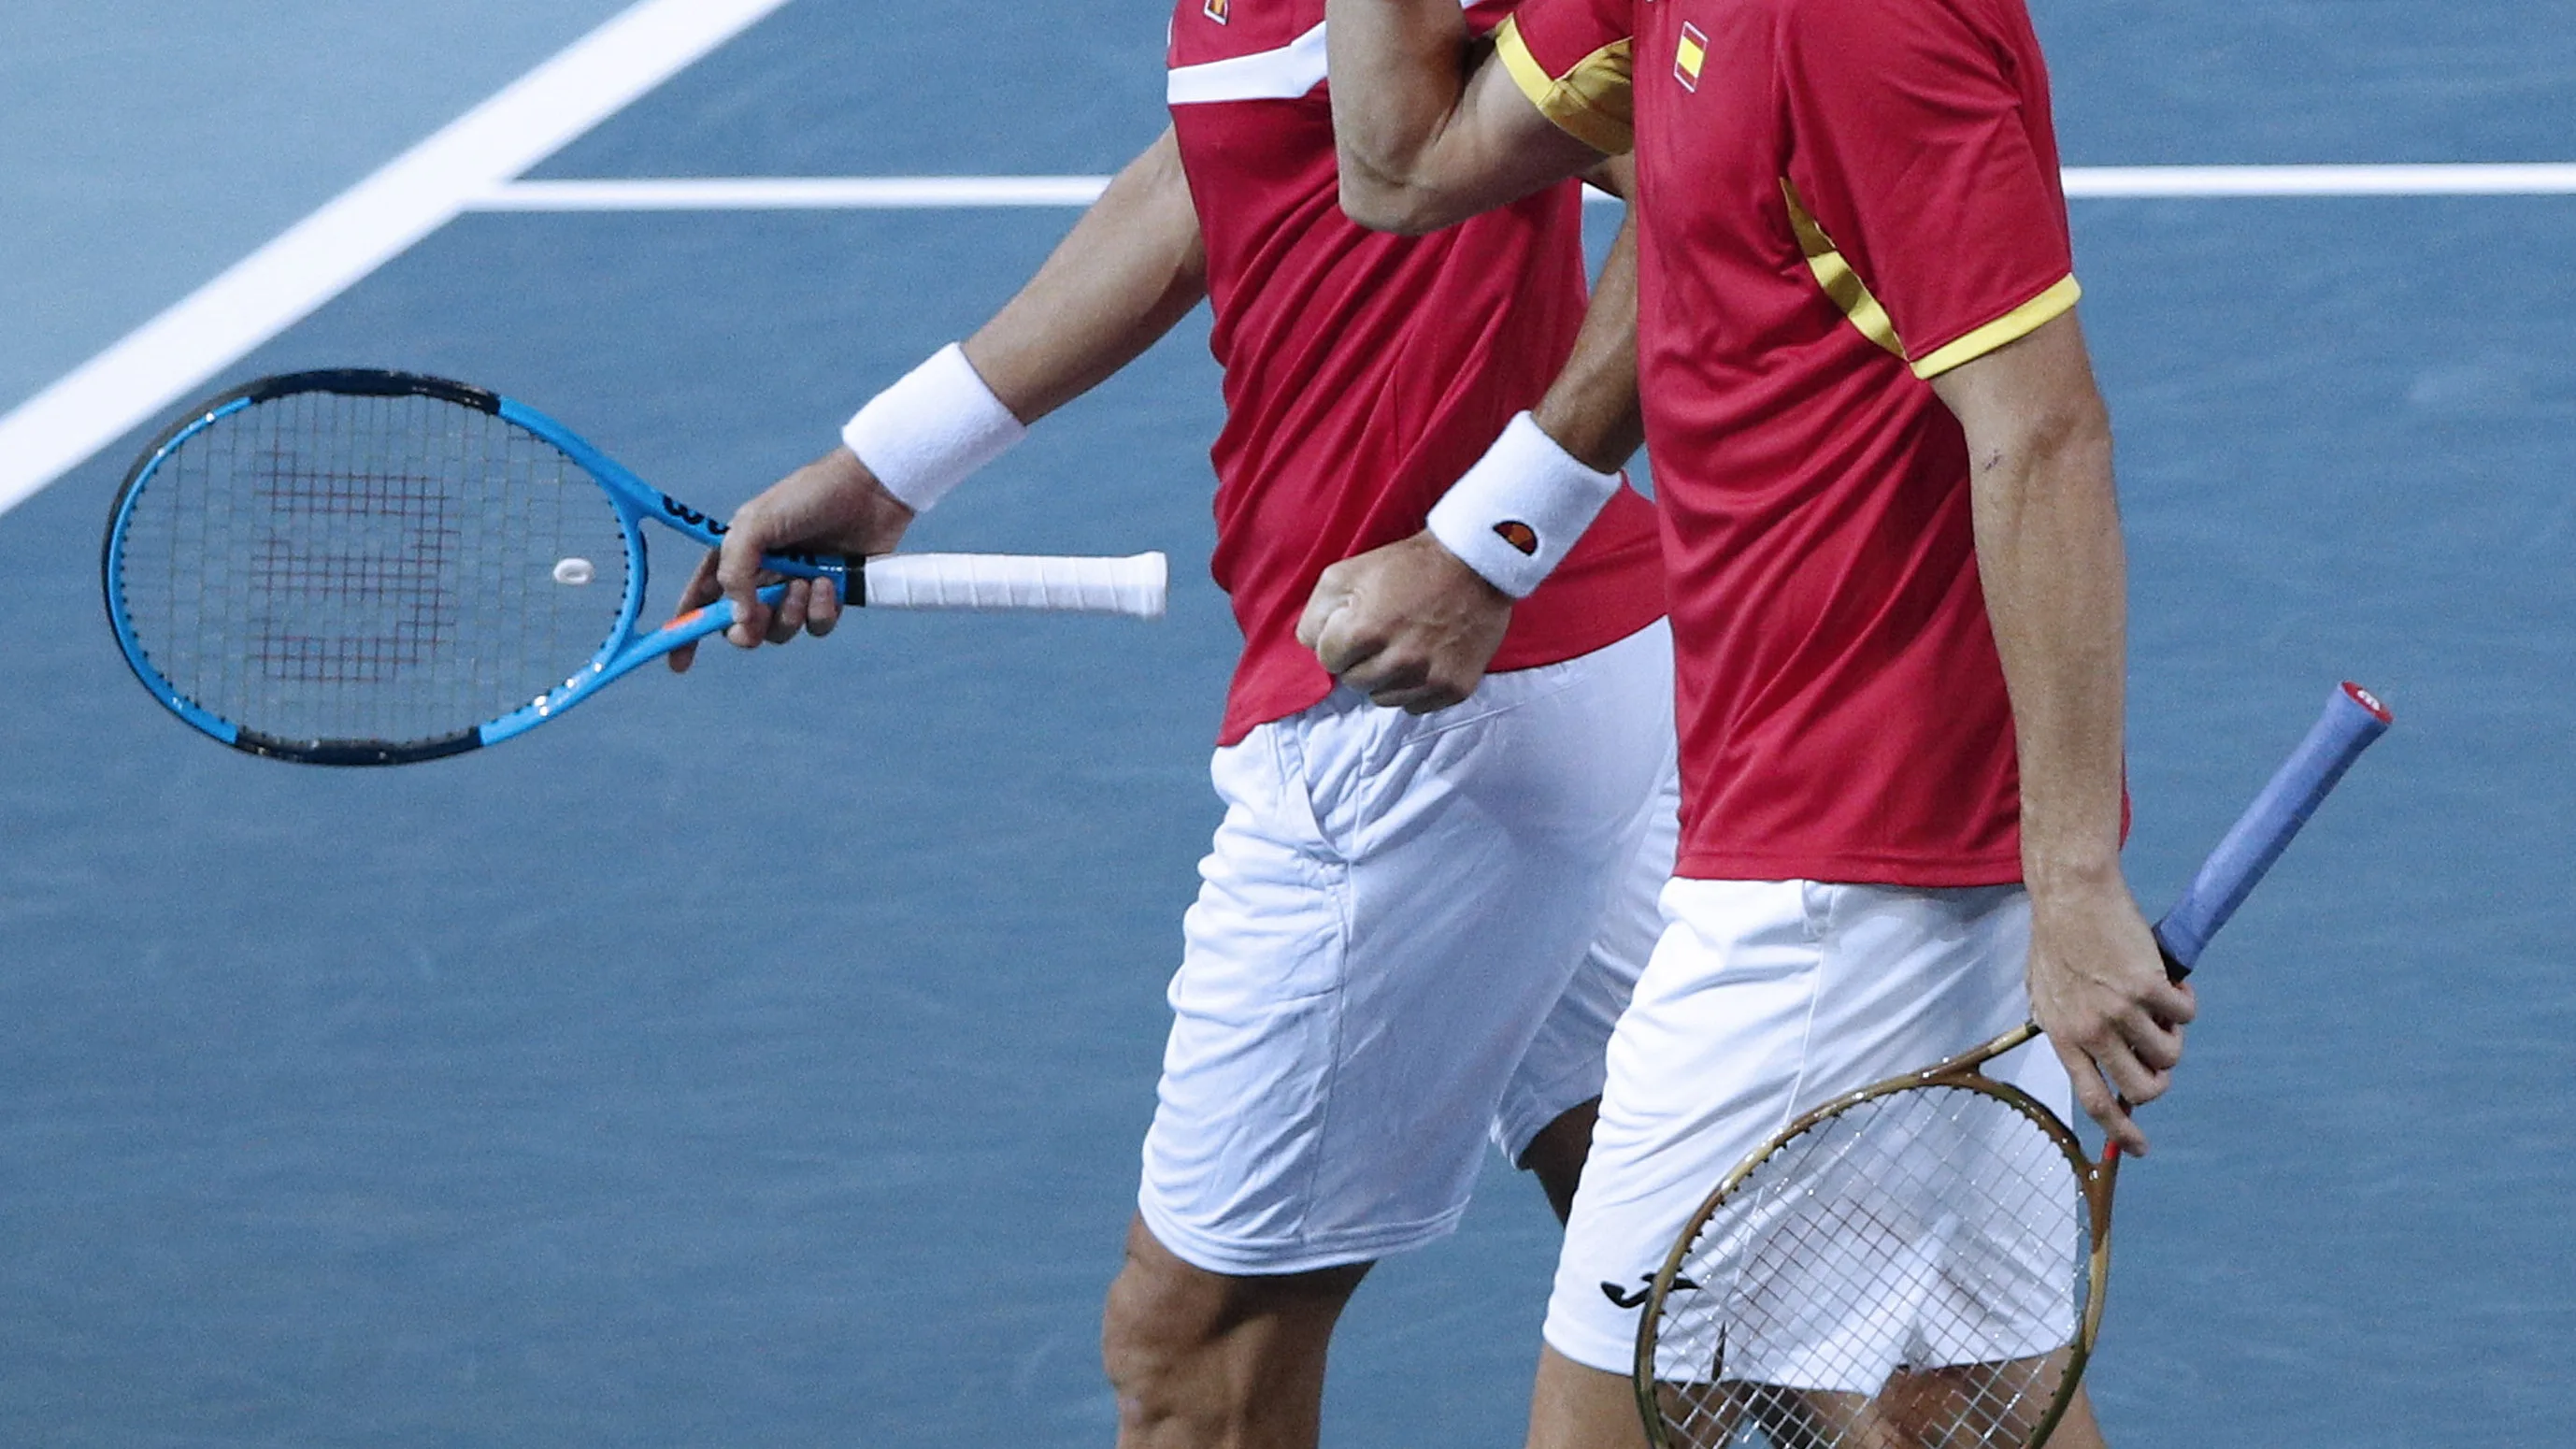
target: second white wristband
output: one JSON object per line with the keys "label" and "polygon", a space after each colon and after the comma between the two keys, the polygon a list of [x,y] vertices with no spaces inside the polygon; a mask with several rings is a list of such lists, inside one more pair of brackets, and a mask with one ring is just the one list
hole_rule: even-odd
{"label": "second white wristband", "polygon": [[1516,416],[1478,462],[1454,484],[1427,516],[1427,528],[1441,543],[1495,587],[1517,599],[1530,595],[1561,561],[1622,484],[1619,473],[1599,473],[1568,454],[1524,412]]}
{"label": "second white wristband", "polygon": [[893,496],[918,512],[928,510],[957,483],[1019,442],[1027,430],[993,393],[956,344],[950,344],[870,401],[843,427],[842,440]]}

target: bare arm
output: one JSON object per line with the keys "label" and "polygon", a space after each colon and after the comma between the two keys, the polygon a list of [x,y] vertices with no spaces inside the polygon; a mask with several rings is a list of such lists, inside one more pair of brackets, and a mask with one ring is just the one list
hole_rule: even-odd
{"label": "bare arm", "polygon": [[[1578,460],[1601,472],[1622,468],[1644,443],[1637,365],[1638,280],[1636,266],[1636,219],[1632,209],[1623,221],[1597,282],[1571,357],[1533,413],[1541,428]],[[1620,193],[1624,195],[1624,162],[1612,162]]]}
{"label": "bare arm", "polygon": [[1962,421],[1968,440],[1978,567],[2009,693],[2019,754],[2023,869],[2033,913],[2029,975],[2034,1014],[2071,1073],[2080,1104],[2128,1151],[2143,1152],[2147,1142],[2113,1092],[2135,1104],[2162,1094],[2182,1053],[2182,1026],[2195,1014],[2191,993],[2172,984],[2120,871],[2125,647],[2125,565],[2114,483],[2110,426],[2072,313],[1933,380],[1934,390]]}
{"label": "bare arm", "polygon": [[[1205,294],[1205,258],[1196,214],[1173,134],[1168,130],[1120,173],[1030,281],[963,345],[966,359],[997,399],[1022,424],[1033,422],[1107,379],[1165,335]],[[872,554],[892,551],[915,516],[846,447],[837,447],[756,496],[735,513],[722,550],[705,558],[679,600],[683,610],[730,596],[744,617],[725,636],[740,647],[786,642],[801,630],[825,635],[837,624],[841,603],[830,586],[794,582],[774,612],[758,602],[759,556],[784,551]],[[686,647],[669,656],[673,670],[687,670],[695,649]]]}
{"label": "bare arm", "polygon": [[1532,104],[1487,46],[1473,41],[1457,0],[1329,0],[1327,42],[1343,208],[1356,222],[1375,229],[1415,234],[1439,229],[1593,167],[1603,154],[1561,130]]}
{"label": "bare arm", "polygon": [[[1427,530],[1336,564],[1322,574],[1301,619],[1298,637],[1338,679],[1381,705],[1425,713],[1460,702],[1475,690],[1508,628],[1513,600],[1462,561]],[[1599,472],[1616,472],[1643,442],[1637,390],[1635,240],[1633,213],[1614,242],[1569,360],[1532,414],[1541,431],[1582,464]]]}
{"label": "bare arm", "polygon": [[1197,216],[1172,130],[1123,169],[1026,286],[964,344],[967,358],[1019,421],[1030,424],[1110,377],[1167,334],[1206,294],[1205,257]]}

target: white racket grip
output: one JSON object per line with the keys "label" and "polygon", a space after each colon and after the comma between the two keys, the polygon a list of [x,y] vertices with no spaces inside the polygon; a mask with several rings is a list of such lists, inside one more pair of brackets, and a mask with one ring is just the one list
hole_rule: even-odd
{"label": "white racket grip", "polygon": [[865,560],[863,604],[877,608],[960,610],[1021,610],[1102,613],[1145,619],[1160,618],[1164,614],[1169,570],[1164,553],[1149,552],[1123,558],[929,553],[883,555]]}

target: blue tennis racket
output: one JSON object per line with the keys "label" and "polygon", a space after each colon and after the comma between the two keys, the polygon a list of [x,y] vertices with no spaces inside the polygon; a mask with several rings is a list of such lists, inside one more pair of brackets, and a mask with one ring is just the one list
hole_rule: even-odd
{"label": "blue tennis racket", "polygon": [[[198,404],[154,441],[129,473],[112,512],[101,559],[106,610],[122,653],[143,685],[181,720],[218,741],[263,757],[327,765],[392,765],[446,757],[505,740],[558,716],[640,665],[732,624],[734,606],[723,602],[646,629],[647,519],[712,548],[726,525],[648,485],[552,419],[520,403],[462,383],[397,372],[341,369],[263,378]],[[1166,560],[1151,552],[1124,559],[937,554],[858,557],[770,556],[763,565],[782,577],[832,580],[846,602],[875,608],[1073,611],[1157,618],[1165,606]]]}
{"label": "blue tennis racket", "polygon": [[[2019,1088],[1980,1069],[2040,1035],[2027,1023],[1955,1058],[1833,1099],[1789,1123],[1737,1166],[1686,1223],[1644,1299],[1633,1375],[1650,1442],[1659,1449],[1753,1445],[1822,1449],[1935,1444],[1957,1449],[2031,1449],[2047,1440],[2070,1409],[2099,1329],[2108,1274],[2111,1200],[2119,1158],[2116,1143],[2093,1161],[2064,1121]],[[2390,726],[2390,713],[2366,691],[2347,682],[2153,931],[2172,978],[2178,982],[2362,751]]]}

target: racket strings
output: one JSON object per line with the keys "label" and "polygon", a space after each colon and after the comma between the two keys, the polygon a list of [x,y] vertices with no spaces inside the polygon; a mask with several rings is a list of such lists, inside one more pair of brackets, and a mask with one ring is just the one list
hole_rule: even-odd
{"label": "racket strings", "polygon": [[[115,562],[127,625],[154,669],[179,693],[207,711],[276,739],[406,744],[446,738],[520,708],[574,676],[625,623],[626,526],[588,474],[549,443],[489,412],[441,399],[295,392],[226,413],[183,439],[146,474],[130,503]],[[585,565],[576,575],[557,567],[573,558]]]}
{"label": "racket strings", "polygon": [[1746,1176],[1697,1230],[1663,1305],[1654,1349],[1662,1413],[1673,1444],[1696,1446],[1996,1446],[2028,1443],[2060,1398],[2089,1287],[2084,1187],[2055,1139],[2009,1102],[1975,1089],[1935,1085],[1866,1100],[1783,1144]]}
{"label": "racket strings", "polygon": [[[464,539],[455,491],[419,459],[360,475],[317,471],[307,459],[272,442],[256,456],[249,502],[283,526],[260,535],[249,557],[251,590],[273,605],[248,652],[264,678],[322,685],[380,684],[421,663],[446,642],[457,617],[446,581]],[[315,632],[317,628],[375,609],[388,628],[373,634]],[[292,402],[307,405],[313,395],[299,395]]]}

